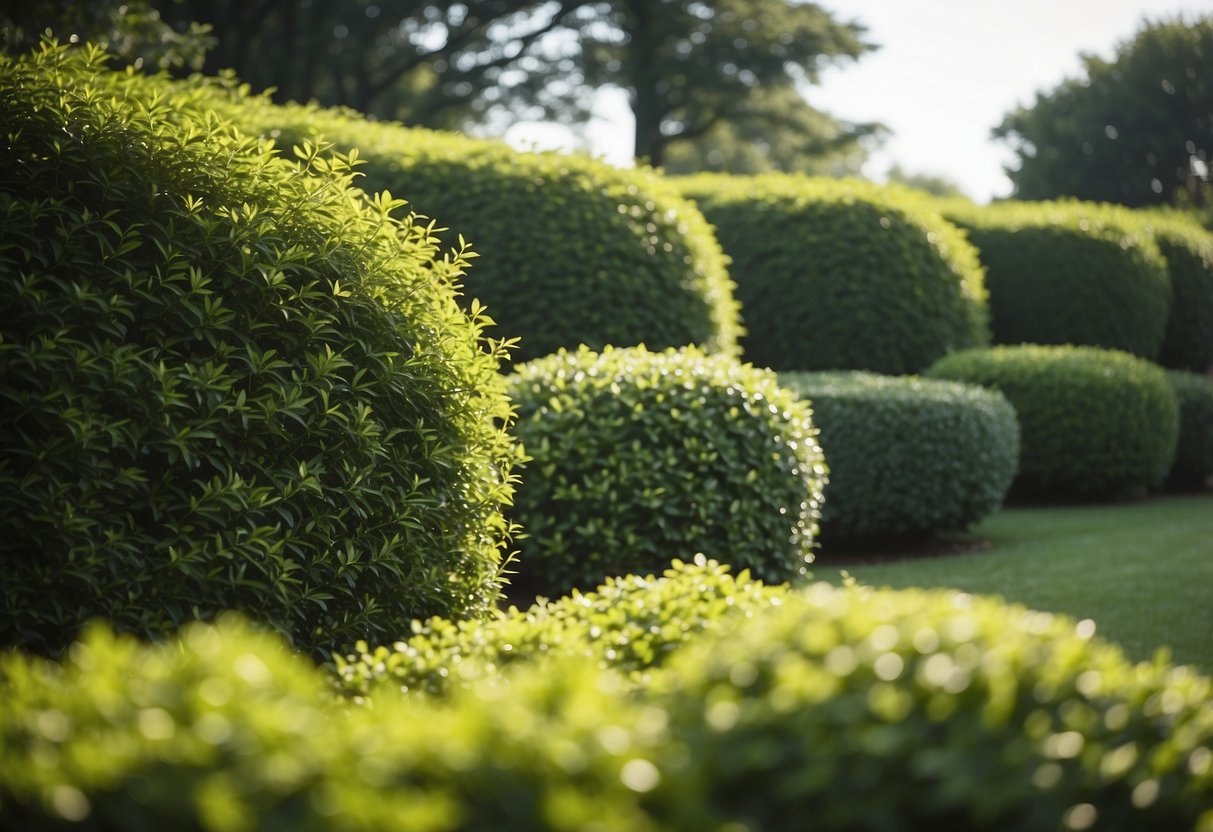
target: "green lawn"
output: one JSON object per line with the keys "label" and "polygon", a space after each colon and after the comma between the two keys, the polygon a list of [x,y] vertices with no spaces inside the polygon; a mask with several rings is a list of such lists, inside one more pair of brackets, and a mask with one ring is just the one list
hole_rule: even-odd
{"label": "green lawn", "polygon": [[1121,644],[1134,659],[1150,659],[1158,647],[1169,647],[1175,662],[1195,664],[1207,673],[1213,672],[1213,494],[1159,497],[1136,503],[1096,506],[1005,509],[973,529],[966,537],[989,540],[990,548],[972,553],[850,565],[824,554],[813,571],[815,578],[838,583],[843,568],[863,584],[896,587],[949,587],[975,593],[997,595],[1033,608],[1095,620],[1099,635]]}

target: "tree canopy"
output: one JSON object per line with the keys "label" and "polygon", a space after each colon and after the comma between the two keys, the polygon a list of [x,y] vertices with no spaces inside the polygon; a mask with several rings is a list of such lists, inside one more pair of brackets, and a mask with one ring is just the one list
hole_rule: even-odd
{"label": "tree canopy", "polygon": [[1210,200],[1210,157],[1213,152],[1213,16],[1189,20],[1183,17],[1146,23],[1132,39],[1119,45],[1112,61],[1083,54],[1084,78],[1068,79],[1051,91],[1038,93],[1034,103],[1010,113],[993,131],[994,137],[1007,142],[1018,156],[1018,164],[1007,170],[1019,199],[1046,199],[1065,196],[1137,206],[1157,204],[1204,204]]}

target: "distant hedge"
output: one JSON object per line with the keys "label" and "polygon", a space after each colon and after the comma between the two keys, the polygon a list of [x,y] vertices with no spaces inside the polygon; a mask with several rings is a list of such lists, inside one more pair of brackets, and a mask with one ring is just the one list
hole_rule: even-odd
{"label": "distant hedge", "polygon": [[[1205,829],[1213,817],[1213,683],[1190,668],[1129,663],[1118,649],[1091,637],[1091,624],[956,593],[835,588],[818,583],[805,592],[776,590],[780,599],[692,637],[644,679],[628,679],[570,648],[502,672],[470,655],[452,671],[480,681],[453,686],[446,698],[382,695],[368,709],[337,703],[319,671],[269,639],[227,620],[217,627],[194,625],[176,641],[147,647],[94,628],[60,665],[11,654],[0,657],[0,826],[15,829],[81,829],[511,830],[803,830],[807,817],[820,830]],[[576,636],[593,652],[593,628]]]}
{"label": "distant hedge", "polygon": [[961,530],[999,508],[1009,488],[1018,463],[1019,431],[1014,409],[1002,394],[974,386],[936,380],[838,371],[834,372],[779,374],[779,381],[809,403],[831,477],[821,520],[821,539],[827,548],[892,537],[905,538]]}
{"label": "distant hedge", "polygon": [[1002,392],[1015,408],[1021,429],[1021,450],[1015,489],[1023,494],[1086,497],[1111,497],[1137,493],[1161,484],[1174,460],[1179,426],[1177,401],[1164,371],[1151,363],[1123,352],[1086,347],[1021,345],[958,352],[940,360],[927,372],[930,376],[984,386]]}
{"label": "distant hedge", "polygon": [[514,430],[530,459],[523,471],[510,516],[524,529],[514,583],[548,596],[599,584],[606,576],[651,571],[672,559],[703,553],[776,582],[800,577],[810,560],[826,475],[808,409],[777,384],[774,374],[690,348],[653,352],[641,347],[609,349],[565,351],[521,365],[507,380],[510,398],[518,409]]}
{"label": "distant hedge", "polygon": [[1170,311],[1171,285],[1165,261],[1148,226],[1125,210],[1076,202],[1002,203],[981,207],[950,200],[944,204],[947,218],[965,228],[985,267],[994,344],[1075,344],[1125,351],[1153,361],[1160,353]]}
{"label": "distant hedge", "polygon": [[1166,215],[1146,214],[1145,220],[1166,261],[1172,292],[1172,301],[1158,361],[1165,367],[1196,372],[1213,371],[1213,235],[1194,221]]}
{"label": "distant hedge", "polygon": [[748,333],[742,342],[745,360],[780,371],[851,369],[894,374],[917,373],[951,350],[988,343],[983,277],[976,253],[956,228],[943,220],[931,203],[907,191],[863,182],[778,175],[743,177],[700,175],[672,180],[703,209],[733,263],[731,268]]}
{"label": "distant hedge", "polygon": [[0,348],[0,507],[0,643],[52,651],[71,641],[82,622],[100,615],[120,630],[158,637],[194,618],[238,608],[318,653],[403,628],[418,615],[485,615],[497,600],[500,549],[508,538],[501,510],[515,453],[507,436],[491,422],[510,412],[498,373],[500,353],[485,348],[478,320],[459,310],[454,291],[466,262],[414,223],[392,219],[390,199],[371,204],[351,184],[347,164],[306,151],[300,163],[285,162],[209,113],[209,100],[198,94],[162,95],[162,81],[107,70],[97,50],[51,48],[27,58],[0,60],[0,303],[4,310]]}
{"label": "distant hedge", "polygon": [[1196,490],[1208,487],[1213,476],[1213,377],[1180,371],[1168,371],[1167,376],[1179,403],[1179,432],[1176,455],[1167,478],[1167,484],[1170,488]]}
{"label": "distant hedge", "polygon": [[434,220],[440,237],[452,246],[464,237],[481,257],[466,279],[466,297],[482,302],[497,325],[488,331],[496,338],[520,338],[514,357],[519,362],[583,344],[591,347],[645,345],[653,349],[694,344],[709,352],[736,353],[740,327],[737,305],[720,246],[700,212],[650,169],[621,170],[584,156],[518,152],[497,141],[471,139],[455,134],[367,121],[356,114],[298,106],[277,107],[264,100],[231,98],[216,103],[243,128],[273,138],[284,151],[305,140],[328,139],[340,149],[358,149],[360,185],[369,191],[386,190],[409,201],[410,208]]}

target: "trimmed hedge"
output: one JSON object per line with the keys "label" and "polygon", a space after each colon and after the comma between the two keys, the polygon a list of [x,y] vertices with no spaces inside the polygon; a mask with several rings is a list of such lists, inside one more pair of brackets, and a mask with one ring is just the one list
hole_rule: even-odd
{"label": "trimmed hedge", "polygon": [[1155,365],[1123,352],[1086,347],[1022,345],[965,351],[946,357],[932,367],[927,375],[993,388],[1003,393],[1015,408],[1021,429],[1021,454],[1014,488],[1024,495],[1065,495],[1079,497],[1113,497],[1134,494],[1162,483],[1174,459],[1178,433],[1178,405],[1164,371]]}
{"label": "trimmed hedge", "polygon": [[650,169],[621,170],[584,156],[514,152],[503,143],[388,123],[372,123],[354,114],[301,106],[276,107],[264,100],[231,97],[216,103],[243,127],[273,138],[281,148],[322,137],[342,149],[357,148],[363,187],[405,197],[413,209],[437,220],[439,235],[451,245],[466,237],[482,257],[466,280],[467,295],[482,302],[497,325],[489,331],[497,338],[520,338],[514,359],[524,361],[583,344],[594,348],[643,344],[655,349],[695,344],[709,352],[736,354],[740,327],[738,307],[719,244],[700,212]]}
{"label": "trimmed hedge", "polygon": [[810,404],[830,473],[830,482],[821,520],[821,538],[825,547],[962,530],[1000,507],[1016,471],[1019,449],[1019,430],[1014,409],[1002,394],[970,385],[912,377],[889,377],[859,372],[781,373],[778,381]]}
{"label": "trimmed hedge", "polygon": [[956,228],[944,221],[930,202],[906,190],[857,181],[769,175],[748,178],[717,175],[701,175],[673,181],[705,211],[733,264],[731,270],[749,333],[742,341],[745,360],[780,371],[850,369],[899,374],[919,372],[948,351],[988,343],[983,275],[976,253]]}
{"label": "trimmed hedge", "polygon": [[454,300],[464,261],[414,223],[392,219],[393,200],[368,201],[350,183],[348,164],[307,151],[299,164],[288,163],[211,115],[204,95],[162,96],[162,81],[107,71],[97,50],[51,48],[19,60],[0,59],[0,296],[4,311],[0,364],[0,534],[5,552],[0,597],[0,643],[52,651],[69,642],[85,619],[103,615],[119,630],[159,636],[194,618],[233,608],[245,611],[318,654],[402,627],[418,615],[484,615],[498,598],[499,549],[509,537],[501,512],[516,451],[495,420],[510,413],[498,372],[500,353],[484,348],[481,319],[464,314]]}
{"label": "trimmed hedge", "polygon": [[1158,361],[1165,367],[1196,372],[1213,371],[1213,235],[1193,220],[1146,213],[1145,219],[1166,261],[1172,290],[1172,301]]}
{"label": "trimmed hedge", "polygon": [[1118,649],[1091,637],[1092,625],[958,593],[834,588],[819,583],[806,592],[780,591],[782,599],[694,637],[639,687],[567,649],[506,674],[481,667],[482,680],[444,698],[382,696],[371,709],[341,705],[327,690],[320,672],[267,638],[231,622],[191,626],[177,642],[147,647],[95,629],[58,665],[17,655],[0,657],[0,824],[6,828],[388,830],[750,829],[756,832],[814,829],[1208,829],[1213,822],[1213,683],[1189,668],[1129,663]]}
{"label": "trimmed hedge", "polygon": [[1125,351],[1150,360],[1157,358],[1166,331],[1171,301],[1171,286],[1166,263],[1149,229],[1132,213],[1112,207],[1073,202],[1003,203],[980,207],[948,200],[944,214],[967,231],[985,267],[994,344],[1075,344]]}
{"label": "trimmed hedge", "polygon": [[556,595],[575,587],[592,587],[610,575],[649,571],[672,558],[727,553],[732,567],[750,569],[763,580],[782,581],[804,575],[817,529],[825,472],[808,409],[777,384],[774,374],[690,348],[652,352],[642,347],[608,349],[599,354],[588,350],[566,351],[521,365],[508,380],[509,395],[517,407],[515,431],[531,458],[516,492],[512,516],[526,534],[520,542],[519,574],[514,582],[539,594]]}
{"label": "trimmed hedge", "polygon": [[1199,490],[1208,487],[1213,476],[1213,377],[1178,371],[1168,371],[1167,377],[1179,403],[1179,430],[1176,455],[1165,484],[1172,489]]}

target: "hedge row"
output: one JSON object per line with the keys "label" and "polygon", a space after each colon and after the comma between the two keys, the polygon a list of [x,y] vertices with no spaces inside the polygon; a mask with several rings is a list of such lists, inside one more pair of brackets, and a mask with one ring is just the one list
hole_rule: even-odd
{"label": "hedge row", "polygon": [[[819,584],[802,593],[781,589],[781,599],[691,638],[638,685],[574,648],[499,673],[483,667],[480,682],[453,687],[445,698],[379,695],[372,709],[337,703],[319,672],[278,643],[231,622],[190,628],[179,640],[147,648],[95,629],[58,665],[14,654],[0,658],[0,823],[7,828],[76,829],[572,830],[803,829],[808,818],[816,829],[1208,829],[1213,827],[1213,683],[1191,670],[1157,662],[1132,666],[1117,649],[1090,637],[1091,625],[956,593],[835,588]],[[592,652],[593,627],[576,636]]]}
{"label": "hedge row", "polygon": [[1213,476],[1213,377],[1173,370],[1166,373],[1179,406],[1179,431],[1176,454],[1166,482],[1169,488],[1199,490],[1208,487]]}

